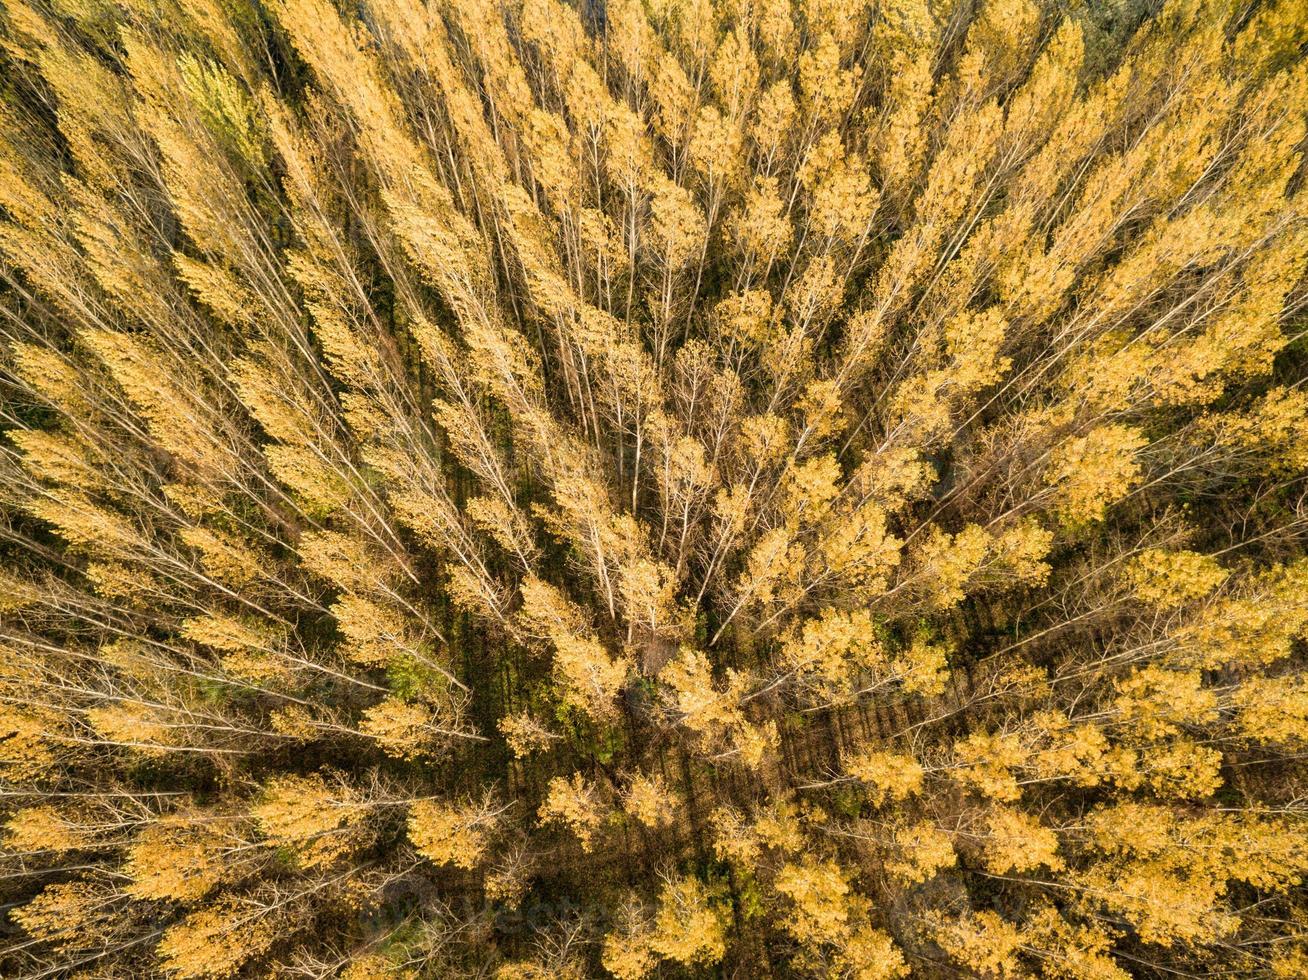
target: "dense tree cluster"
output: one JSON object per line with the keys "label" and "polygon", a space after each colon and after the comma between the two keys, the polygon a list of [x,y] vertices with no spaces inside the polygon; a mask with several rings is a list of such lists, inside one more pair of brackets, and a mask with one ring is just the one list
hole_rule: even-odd
{"label": "dense tree cluster", "polygon": [[1308,282],[1308,6],[1288,0],[0,0],[0,897],[4,977],[330,978],[1035,977],[1308,977]]}

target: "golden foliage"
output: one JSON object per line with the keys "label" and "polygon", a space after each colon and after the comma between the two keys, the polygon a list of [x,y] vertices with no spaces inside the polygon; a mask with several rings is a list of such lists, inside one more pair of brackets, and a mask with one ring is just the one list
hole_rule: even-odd
{"label": "golden foliage", "polygon": [[605,818],[601,802],[594,788],[587,783],[580,773],[574,773],[571,778],[557,777],[551,780],[546,796],[537,813],[542,824],[557,823],[566,826],[577,838],[584,852],[594,848],[594,838]]}
{"label": "golden foliage", "polygon": [[485,832],[486,815],[475,807],[455,808],[430,800],[417,800],[410,807],[408,821],[408,836],[420,854],[438,864],[447,863],[467,869],[475,868],[486,849]]}
{"label": "golden foliage", "polygon": [[1303,336],[1308,297],[1308,14],[1296,0],[877,0],[272,0],[8,0],[0,19],[0,895],[13,927],[0,941],[0,976],[635,978],[678,973],[889,980],[915,973],[1118,980],[1129,975],[1299,977],[1308,969],[1302,762],[1308,737],[1308,392]]}

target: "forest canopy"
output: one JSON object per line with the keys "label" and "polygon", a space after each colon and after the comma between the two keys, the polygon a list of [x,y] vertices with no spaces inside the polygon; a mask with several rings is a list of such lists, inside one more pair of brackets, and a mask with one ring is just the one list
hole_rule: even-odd
{"label": "forest canopy", "polygon": [[1293,0],[0,0],[0,976],[28,980],[719,978],[1302,978],[1308,975],[1308,205],[1308,5]]}

